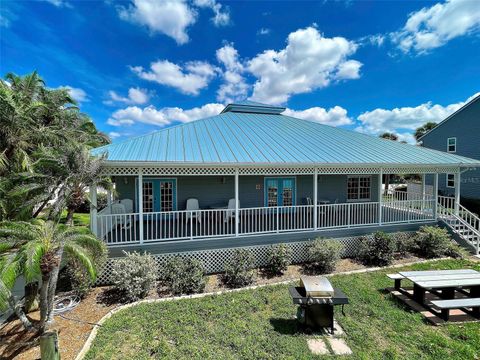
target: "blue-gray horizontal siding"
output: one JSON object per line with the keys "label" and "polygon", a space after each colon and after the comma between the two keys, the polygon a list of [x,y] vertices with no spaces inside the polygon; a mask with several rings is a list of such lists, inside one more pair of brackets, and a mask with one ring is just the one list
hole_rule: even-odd
{"label": "blue-gray horizontal siding", "polygon": [[[185,210],[187,198],[198,198],[201,209],[221,205],[227,205],[229,199],[234,198],[234,176],[178,176],[177,181],[177,210]],[[240,204],[242,208],[263,207],[265,197],[264,190],[265,176],[239,176],[239,192]],[[332,203],[336,202],[343,203],[347,201],[347,175],[320,175],[318,179],[318,200],[328,200]],[[313,175],[304,175],[300,176],[294,176],[296,185],[296,205],[307,205],[307,198],[313,199]],[[117,199],[133,199],[135,210],[137,198],[135,192],[136,178],[132,176],[115,177]],[[378,175],[364,175],[371,177],[371,201],[378,201]],[[284,178],[293,176],[284,175],[286,176],[278,176]]]}
{"label": "blue-gray horizontal siding", "polygon": [[[429,148],[447,152],[447,139],[453,137],[457,138],[456,156],[458,155],[480,160],[480,99],[475,101],[454,115],[442,124],[427,134],[422,138],[423,146]],[[476,170],[467,171],[461,175],[461,194],[463,197],[480,199],[480,167]],[[450,195],[454,194],[454,189],[446,187],[446,175],[439,175],[439,189],[443,194]]]}

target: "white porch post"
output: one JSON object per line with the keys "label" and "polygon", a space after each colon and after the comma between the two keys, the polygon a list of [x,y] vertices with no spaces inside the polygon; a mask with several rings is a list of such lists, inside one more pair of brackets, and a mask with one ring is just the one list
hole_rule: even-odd
{"label": "white porch post", "polygon": [[460,194],[461,174],[460,169],[455,175],[455,215],[459,215]]}
{"label": "white porch post", "polygon": [[433,215],[435,220],[438,220],[438,175],[437,171],[434,175],[433,192],[433,196],[434,200],[433,205]]}
{"label": "white porch post", "polygon": [[238,237],[239,235],[239,215],[240,217],[239,210],[239,172],[237,167],[235,170],[235,236]]}
{"label": "white porch post", "polygon": [[138,172],[138,196],[137,194],[138,202],[139,224],[139,240],[140,244],[143,244],[144,240],[143,223],[143,169],[139,167]]}
{"label": "white porch post", "polygon": [[383,193],[382,189],[383,175],[383,170],[381,167],[380,170],[378,177],[378,187],[377,185],[378,191],[378,221],[379,225],[382,225],[382,213]]}
{"label": "white porch post", "polygon": [[313,204],[314,208],[313,213],[313,218],[314,216],[313,222],[314,230],[317,230],[318,226],[318,218],[317,220],[318,214],[317,204],[318,186],[318,168],[314,168],[313,185]]}
{"label": "white porch post", "polygon": [[422,214],[425,207],[426,191],[426,174],[421,174],[421,200],[422,200],[421,204],[421,208]]}
{"label": "white porch post", "polygon": [[107,190],[107,206],[111,212],[112,200],[112,194],[111,190]]}
{"label": "white porch post", "polygon": [[98,228],[97,207],[97,186],[98,185],[94,184],[89,188],[90,194],[90,226],[92,233],[98,236]]}

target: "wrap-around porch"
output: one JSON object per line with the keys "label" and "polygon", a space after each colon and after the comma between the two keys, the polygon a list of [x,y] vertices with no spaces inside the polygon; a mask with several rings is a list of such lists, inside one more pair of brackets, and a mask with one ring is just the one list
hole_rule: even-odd
{"label": "wrap-around porch", "polygon": [[[211,184],[207,194],[200,188],[181,186],[184,182],[180,177],[162,176],[144,176],[139,169],[139,174],[127,180],[119,176],[115,177],[117,200],[113,200],[109,193],[107,207],[99,212],[92,210],[92,230],[109,245],[131,245],[170,241],[216,238],[229,238],[286,233],[306,233],[327,230],[373,227],[372,231],[387,225],[434,222],[437,218],[437,205],[433,195],[425,192],[425,173],[421,175],[422,191],[415,194],[398,191],[385,194],[383,184],[385,176],[381,170],[374,174],[351,175],[337,174],[319,174],[315,170],[313,176],[298,175],[252,176],[240,176],[237,170],[233,176],[204,176],[203,181]],[[230,187],[232,197],[222,193],[222,186]],[[435,185],[438,181],[438,174],[434,174],[434,193],[436,193]],[[92,203],[96,198],[95,189],[92,189]],[[256,202],[260,202],[265,206],[250,206]],[[214,200],[208,204],[209,193]]]}

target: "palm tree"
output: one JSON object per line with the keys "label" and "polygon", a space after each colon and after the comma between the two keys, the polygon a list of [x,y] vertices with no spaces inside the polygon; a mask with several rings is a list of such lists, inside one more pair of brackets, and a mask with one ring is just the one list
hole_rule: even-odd
{"label": "palm tree", "polygon": [[417,141],[425,134],[437,126],[437,123],[433,122],[428,122],[423,125],[419,127],[415,130],[414,136]]}
{"label": "palm tree", "polygon": [[[51,221],[35,220],[31,222],[6,222],[0,223],[0,255],[2,268],[0,280],[9,291],[18,277],[23,275],[27,283],[41,281],[39,302],[40,306],[40,313],[39,330],[43,333],[53,321],[53,306],[59,271],[65,255],[83,265],[93,281],[96,277],[96,270],[91,254],[104,251],[104,245],[85,228],[61,225]],[[0,306],[6,306],[4,296],[0,296]]]}

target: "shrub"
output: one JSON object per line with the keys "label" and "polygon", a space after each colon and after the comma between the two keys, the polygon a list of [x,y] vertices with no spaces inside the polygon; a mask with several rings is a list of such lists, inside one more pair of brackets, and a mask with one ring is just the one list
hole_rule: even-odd
{"label": "shrub", "polygon": [[198,293],[203,291],[206,283],[205,278],[205,271],[202,263],[197,260],[189,258],[183,258],[180,256],[176,256],[167,260],[160,268],[160,279],[161,283],[168,287],[171,292],[176,295]]}
{"label": "shrub", "polygon": [[471,254],[461,246],[457,244],[452,241],[449,245],[444,255],[445,255],[452,258],[458,259],[462,259],[466,258]]}
{"label": "shrub", "polygon": [[397,232],[391,235],[395,242],[395,251],[400,257],[404,257],[409,253],[415,252],[415,233],[407,232]]}
{"label": "shrub", "polygon": [[135,301],[145,297],[154,286],[157,275],[158,268],[153,257],[147,253],[141,254],[134,252],[132,253],[124,252],[126,256],[113,262],[111,278],[115,288],[123,292],[128,301]]}
{"label": "shrub", "polygon": [[336,240],[330,239],[326,239],[318,238],[310,242],[307,248],[307,257],[311,267],[318,271],[322,273],[329,273],[335,270],[336,263],[340,258],[342,252],[344,248],[343,244]]}
{"label": "shrub", "polygon": [[383,266],[391,264],[394,258],[394,253],[396,250],[396,241],[389,235],[383,232],[375,232],[372,239],[364,237],[360,239],[360,246],[358,254],[358,257],[361,262],[366,265]]}
{"label": "shrub", "polygon": [[415,242],[415,249],[417,254],[426,258],[431,258],[440,257],[446,255],[452,243],[450,236],[447,230],[436,226],[423,226],[417,232]]}
{"label": "shrub", "polygon": [[[81,264],[79,259],[67,256],[67,263],[65,270],[68,279],[72,290],[82,299],[89,293],[94,283],[85,267]],[[103,242],[95,252],[91,254],[95,268],[98,270],[97,277],[106,261],[108,252],[106,245]]]}
{"label": "shrub", "polygon": [[250,251],[243,249],[236,249],[233,254],[231,258],[225,263],[225,272],[223,278],[225,284],[230,287],[238,287],[245,286],[251,284],[254,280],[255,273],[253,269],[254,265],[254,259],[253,255]]}
{"label": "shrub", "polygon": [[292,252],[291,248],[284,244],[280,244],[278,245],[273,245],[268,248],[267,253],[267,264],[266,269],[269,273],[274,274],[282,274],[286,270],[288,265],[290,264]]}

